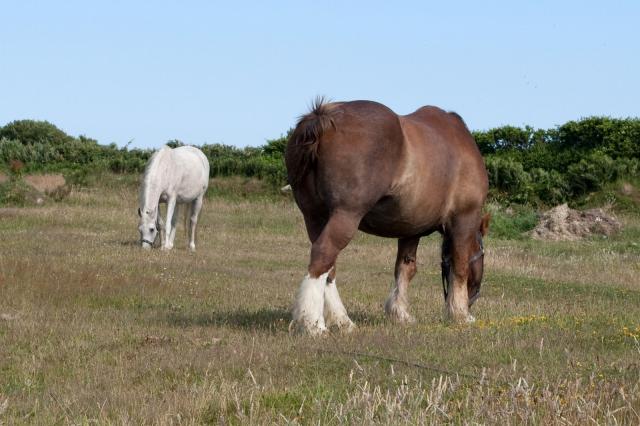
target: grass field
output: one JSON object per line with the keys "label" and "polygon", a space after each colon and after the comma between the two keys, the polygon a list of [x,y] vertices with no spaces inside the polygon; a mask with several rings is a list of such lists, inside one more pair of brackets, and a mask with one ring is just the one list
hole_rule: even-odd
{"label": "grass field", "polygon": [[133,178],[110,178],[99,187],[73,192],[65,201],[37,207],[0,209],[0,424],[342,424],[488,423],[493,424],[640,424],[640,216],[624,215],[625,230],[616,237],[573,243],[487,238],[486,276],[481,297],[472,310],[478,321],[468,326],[451,326],[442,321],[443,305],[439,265],[439,239],[435,236],[423,240],[418,253],[419,271],[410,289],[411,309],[418,323],[401,327],[385,321],[382,305],[391,287],[396,241],[359,234],[338,259],[338,284],[344,303],[359,329],[348,335],[333,334],[319,339],[288,336],[289,308],[307,265],[309,246],[299,212],[290,199],[209,197],[201,215],[197,253],[190,255],[181,223],[173,252],[143,252],[137,245],[137,189]]}

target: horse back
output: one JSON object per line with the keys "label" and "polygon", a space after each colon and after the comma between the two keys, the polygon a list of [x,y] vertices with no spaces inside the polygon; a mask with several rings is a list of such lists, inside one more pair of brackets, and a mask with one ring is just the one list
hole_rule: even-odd
{"label": "horse back", "polygon": [[446,209],[459,211],[469,207],[483,204],[488,190],[488,179],[484,161],[473,137],[461,117],[457,113],[447,112],[435,106],[425,106],[411,114],[400,117],[405,137],[406,149],[414,160],[406,163],[415,181],[428,182],[430,186],[443,188],[442,194],[445,198]]}
{"label": "horse back", "polygon": [[178,197],[187,201],[194,199],[201,194],[206,191],[208,186],[210,165],[207,158],[202,151],[197,148],[190,146],[182,146],[171,150],[170,162],[167,166],[167,172],[169,191],[174,190]]}

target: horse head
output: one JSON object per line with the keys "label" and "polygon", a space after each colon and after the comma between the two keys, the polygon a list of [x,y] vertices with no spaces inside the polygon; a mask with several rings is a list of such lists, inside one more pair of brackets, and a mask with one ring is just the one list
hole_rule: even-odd
{"label": "horse head", "polygon": [[[473,242],[472,253],[468,261],[469,267],[469,272],[467,278],[468,306],[471,307],[475,301],[479,298],[484,268],[484,248],[483,237],[487,234],[491,217],[489,212],[482,217],[479,228],[476,233],[476,237]],[[447,238],[443,241],[441,269],[442,268],[443,291],[445,300],[448,294],[448,288],[451,277],[452,270],[451,257],[451,243]]]}
{"label": "horse head", "polygon": [[145,249],[150,249],[153,245],[160,232],[160,226],[159,222],[158,207],[154,209],[138,209],[139,221],[138,229],[140,234],[141,247]]}

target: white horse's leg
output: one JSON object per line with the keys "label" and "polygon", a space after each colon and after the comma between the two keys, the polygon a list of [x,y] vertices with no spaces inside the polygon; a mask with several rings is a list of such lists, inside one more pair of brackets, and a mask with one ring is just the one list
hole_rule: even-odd
{"label": "white horse's leg", "polygon": [[179,218],[181,206],[178,204],[176,204],[172,218],[171,225],[172,225],[170,235],[170,243],[171,249],[174,245],[176,232],[178,220]]}
{"label": "white horse's leg", "polygon": [[317,278],[313,278],[308,274],[304,277],[297,294],[294,304],[292,315],[292,322],[289,328],[291,332],[302,333],[306,332],[312,335],[318,335],[323,333],[326,329],[324,318],[324,298],[327,281],[328,273],[324,273]]}
{"label": "white horse's leg", "polygon": [[325,326],[328,328],[334,326],[342,330],[349,331],[355,330],[355,325],[350,319],[338,293],[335,277],[333,279],[329,276],[327,280],[324,296],[324,314]]}
{"label": "white horse's leg", "polygon": [[175,196],[171,197],[167,200],[166,230],[165,231],[165,241],[163,249],[169,250],[173,248],[173,243],[175,235],[175,229],[177,221],[176,200]]}
{"label": "white horse's leg", "polygon": [[195,251],[195,243],[196,227],[200,211],[202,207],[203,203],[203,194],[193,201],[191,207],[190,211],[189,226],[189,246],[191,251]]}
{"label": "white horse's leg", "polygon": [[411,323],[415,321],[408,310],[408,287],[411,280],[415,275],[417,270],[416,263],[416,254],[419,241],[419,237],[413,237],[398,240],[398,249],[395,267],[395,286],[392,290],[385,304],[385,311],[387,315],[391,320],[402,323]]}
{"label": "white horse's leg", "polygon": [[157,211],[157,218],[156,225],[158,233],[158,245],[162,245],[163,244],[164,234],[164,222],[162,218],[160,207],[160,204],[158,204]]}

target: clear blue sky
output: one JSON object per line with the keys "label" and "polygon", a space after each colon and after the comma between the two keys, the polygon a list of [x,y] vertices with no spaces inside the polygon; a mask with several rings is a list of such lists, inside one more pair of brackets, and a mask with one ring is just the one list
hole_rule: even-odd
{"label": "clear blue sky", "polygon": [[132,139],[135,147],[157,147],[174,138],[190,144],[222,143],[240,146],[257,146],[284,133],[306,109],[313,97],[322,94],[334,100],[369,99],[385,103],[399,113],[408,113],[422,105],[431,104],[459,112],[473,130],[508,124],[547,128],[589,115],[638,116],[640,107],[640,1],[463,1],[455,2],[403,1],[217,1],[15,1],[4,1],[0,10],[0,126],[17,119],[48,120],[72,135],[86,134],[104,144],[114,142],[121,146]]}

